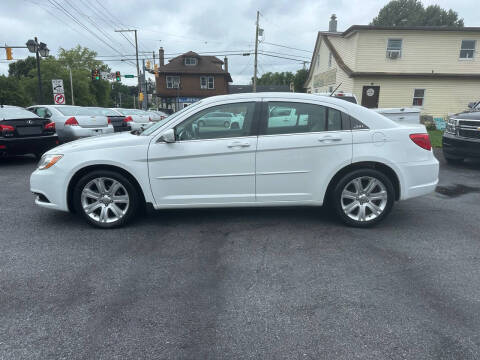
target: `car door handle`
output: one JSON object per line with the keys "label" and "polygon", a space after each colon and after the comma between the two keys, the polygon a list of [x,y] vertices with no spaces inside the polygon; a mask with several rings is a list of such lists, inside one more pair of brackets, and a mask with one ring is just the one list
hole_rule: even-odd
{"label": "car door handle", "polygon": [[228,145],[228,148],[245,147],[249,147],[252,146],[248,143],[237,142],[233,142]]}
{"label": "car door handle", "polygon": [[325,137],[319,138],[318,141],[321,142],[337,142],[342,141],[342,138],[337,138],[329,136],[327,136]]}

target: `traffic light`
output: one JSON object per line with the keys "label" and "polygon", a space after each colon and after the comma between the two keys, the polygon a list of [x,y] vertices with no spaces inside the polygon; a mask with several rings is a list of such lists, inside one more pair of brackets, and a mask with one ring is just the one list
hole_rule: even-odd
{"label": "traffic light", "polygon": [[6,59],[9,60],[13,60],[12,52],[12,48],[7,47],[5,48],[6,52]]}
{"label": "traffic light", "polygon": [[140,91],[138,99],[140,103],[141,102],[144,100],[144,94],[141,92]]}
{"label": "traffic light", "polygon": [[154,72],[157,77],[158,75],[158,64],[154,64]]}
{"label": "traffic light", "polygon": [[100,73],[98,69],[94,69],[93,71],[92,69],[92,80],[100,80]]}
{"label": "traffic light", "polygon": [[151,64],[149,60],[147,60],[146,63],[146,69],[150,69],[150,66]]}
{"label": "traffic light", "polygon": [[119,82],[121,81],[121,76],[120,71],[116,71],[115,75],[116,77],[116,81]]}

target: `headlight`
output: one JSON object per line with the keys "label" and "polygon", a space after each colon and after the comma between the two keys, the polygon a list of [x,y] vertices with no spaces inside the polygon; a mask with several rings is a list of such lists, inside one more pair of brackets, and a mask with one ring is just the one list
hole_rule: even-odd
{"label": "headlight", "polygon": [[57,163],[63,156],[64,155],[58,154],[44,154],[38,164],[38,170],[42,170],[47,169],[51,167]]}
{"label": "headlight", "polygon": [[452,118],[449,117],[447,121],[446,127],[445,131],[448,133],[452,134],[456,134],[456,119]]}

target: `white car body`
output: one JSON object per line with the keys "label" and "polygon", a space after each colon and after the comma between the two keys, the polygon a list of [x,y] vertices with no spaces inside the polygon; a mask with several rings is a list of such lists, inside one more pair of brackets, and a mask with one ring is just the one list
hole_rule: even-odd
{"label": "white car body", "polygon": [[[403,200],[433,192],[438,181],[439,164],[431,151],[421,148],[408,137],[413,133],[427,133],[424,126],[405,126],[394,122],[364,107],[334,98],[295,93],[262,93],[219,96],[207,98],[173,115],[163,123],[153,126],[149,135],[137,135],[126,133],[81,140],[52,149],[47,154],[60,154],[64,157],[49,169],[34,171],[31,177],[31,192],[47,197],[48,203],[37,197],[36,204],[48,208],[66,211],[72,208],[70,192],[72,188],[72,181],[80,171],[90,166],[116,168],[129,174],[136,180],[146,202],[152,204],[155,209],[202,207],[270,206],[291,205],[323,205],[329,185],[335,175],[350,167],[365,164],[377,164],[390,170],[397,180],[397,200]],[[317,105],[340,111],[362,121],[369,129],[356,129],[271,135],[262,134],[223,138],[177,141],[170,143],[161,141],[162,135],[193,115],[217,105],[246,102],[284,102]]]}
{"label": "white car body", "polygon": [[140,130],[150,126],[152,121],[153,121],[147,112],[142,110],[136,109],[114,108],[110,108],[127,117],[131,117],[132,121],[129,123],[133,131],[134,130]]}
{"label": "white car body", "polygon": [[[36,105],[27,108],[39,116],[48,118],[55,123],[56,131],[59,138],[62,142],[74,140],[86,137],[102,135],[115,132],[113,126],[109,124],[106,116],[90,115],[78,115],[78,111],[82,109],[80,106],[60,105]],[[76,119],[77,125],[66,125],[65,122],[72,117]]]}

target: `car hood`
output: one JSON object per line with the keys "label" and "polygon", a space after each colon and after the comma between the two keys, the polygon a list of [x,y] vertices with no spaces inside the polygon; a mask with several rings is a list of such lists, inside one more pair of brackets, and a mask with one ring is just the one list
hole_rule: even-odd
{"label": "car hood", "polygon": [[129,132],[124,132],[122,133],[116,133],[99,136],[95,136],[81,139],[64,144],[54,148],[48,151],[49,154],[65,154],[65,153],[91,150],[98,150],[119,147],[123,148],[131,146],[135,146],[143,144],[147,146],[150,141],[150,137],[134,135]]}
{"label": "car hood", "polygon": [[480,120],[480,112],[478,111],[474,111],[472,112],[464,112],[455,114],[450,116],[451,118],[460,119],[467,119],[476,120]]}

